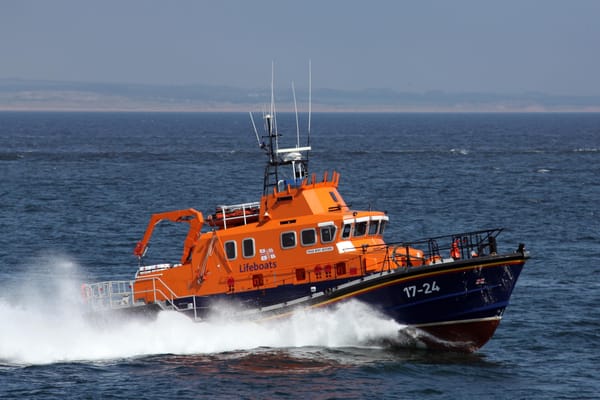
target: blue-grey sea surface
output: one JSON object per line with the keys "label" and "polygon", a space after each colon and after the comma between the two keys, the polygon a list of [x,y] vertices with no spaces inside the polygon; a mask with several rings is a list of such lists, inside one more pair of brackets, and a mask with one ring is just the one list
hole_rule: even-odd
{"label": "blue-grey sea surface", "polygon": [[[79,307],[81,282],[133,278],[138,264],[132,252],[152,213],[192,207],[209,214],[218,205],[260,200],[265,156],[259,147],[247,113],[24,113],[0,112],[0,398],[5,399],[103,399],[274,398],[331,399],[394,398],[457,399],[577,399],[599,397],[600,306],[600,114],[312,114],[310,168],[320,177],[325,170],[341,172],[340,191],[351,207],[387,210],[391,221],[386,237],[393,242],[494,227],[506,228],[498,239],[500,250],[514,250],[522,241],[531,254],[494,338],[475,355],[428,351],[383,338],[402,328],[354,302],[332,311],[299,313],[289,320],[268,326],[225,319],[195,324],[181,316],[166,313],[154,321],[89,322]],[[151,250],[162,261],[178,261],[182,247],[181,231],[162,224]],[[296,124],[293,114],[280,114],[277,121],[282,143],[288,147],[296,145]],[[307,115],[299,116],[301,146],[306,144]]]}

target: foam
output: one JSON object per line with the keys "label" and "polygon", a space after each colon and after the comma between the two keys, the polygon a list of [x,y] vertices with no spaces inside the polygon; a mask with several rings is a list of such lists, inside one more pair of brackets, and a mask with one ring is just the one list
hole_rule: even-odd
{"label": "foam", "polygon": [[[402,326],[390,319],[381,316],[362,303],[351,301],[330,310],[299,310],[288,318],[265,323],[232,320],[226,317],[197,323],[177,312],[161,312],[155,320],[116,319],[104,324],[86,318],[85,310],[79,301],[80,281],[77,264],[59,256],[41,267],[37,265],[35,273],[27,273],[26,285],[7,291],[21,294],[7,298],[0,298],[0,321],[5,322],[0,332],[0,362],[14,364],[45,364],[61,362],[109,360],[157,354],[204,354],[253,349],[261,347],[283,348],[309,346],[339,347],[366,346],[386,338],[395,337]],[[39,273],[46,268],[48,274]]]}

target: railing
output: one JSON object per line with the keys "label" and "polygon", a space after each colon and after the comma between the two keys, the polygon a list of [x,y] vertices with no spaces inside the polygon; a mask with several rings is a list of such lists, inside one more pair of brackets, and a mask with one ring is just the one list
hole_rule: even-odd
{"label": "railing", "polygon": [[403,267],[407,267],[434,264],[468,259],[490,255],[495,255],[497,251],[496,237],[502,232],[501,228],[487,230],[475,231],[435,237],[408,242],[403,242],[390,245],[390,259],[397,265]]}
{"label": "railing", "polygon": [[127,308],[133,306],[134,298],[133,281],[106,281],[102,282],[82,285],[82,297],[87,306],[94,310]]}
{"label": "railing", "polygon": [[208,217],[208,223],[212,226],[220,226],[227,230],[228,224],[231,228],[233,226],[245,225],[250,222],[254,222],[258,220],[260,211],[260,202],[252,202],[250,203],[244,203],[232,205],[224,205],[218,206],[214,214]]}
{"label": "railing", "polygon": [[[181,311],[174,302],[179,298],[160,277],[137,278],[136,282],[151,282],[152,287],[149,289],[134,291],[134,281],[108,281],[82,285],[82,296],[85,304],[93,310],[109,310],[120,309],[144,305],[147,303],[141,298],[147,298],[147,294],[150,294],[153,302],[163,309],[172,309],[177,311]],[[135,298],[140,299],[136,302]]]}

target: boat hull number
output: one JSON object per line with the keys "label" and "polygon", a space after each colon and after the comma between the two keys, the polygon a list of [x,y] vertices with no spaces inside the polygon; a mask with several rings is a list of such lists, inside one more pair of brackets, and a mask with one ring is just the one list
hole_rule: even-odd
{"label": "boat hull number", "polygon": [[419,295],[428,295],[440,291],[440,287],[437,284],[435,280],[431,282],[425,282],[420,285],[415,285],[407,286],[403,288],[405,295],[409,298],[413,298]]}

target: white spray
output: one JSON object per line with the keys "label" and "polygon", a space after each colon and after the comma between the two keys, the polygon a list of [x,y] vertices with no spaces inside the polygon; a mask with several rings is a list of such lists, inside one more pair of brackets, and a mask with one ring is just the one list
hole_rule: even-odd
{"label": "white spray", "polygon": [[154,320],[123,319],[106,324],[95,323],[86,317],[80,302],[79,290],[81,282],[76,264],[63,257],[54,256],[50,262],[36,265],[35,272],[28,271],[23,278],[24,284],[9,288],[0,289],[0,321],[4,322],[0,330],[0,363],[23,364],[44,364],[68,361],[87,361],[108,360],[155,354],[202,354],[251,349],[262,347],[284,348],[307,346],[342,347],[368,345],[381,339],[396,337],[402,326],[387,318],[379,316],[365,305],[358,302],[347,302],[333,310],[302,310],[283,320],[261,323],[247,321],[215,320],[204,322],[195,322],[177,312],[163,312]]}

